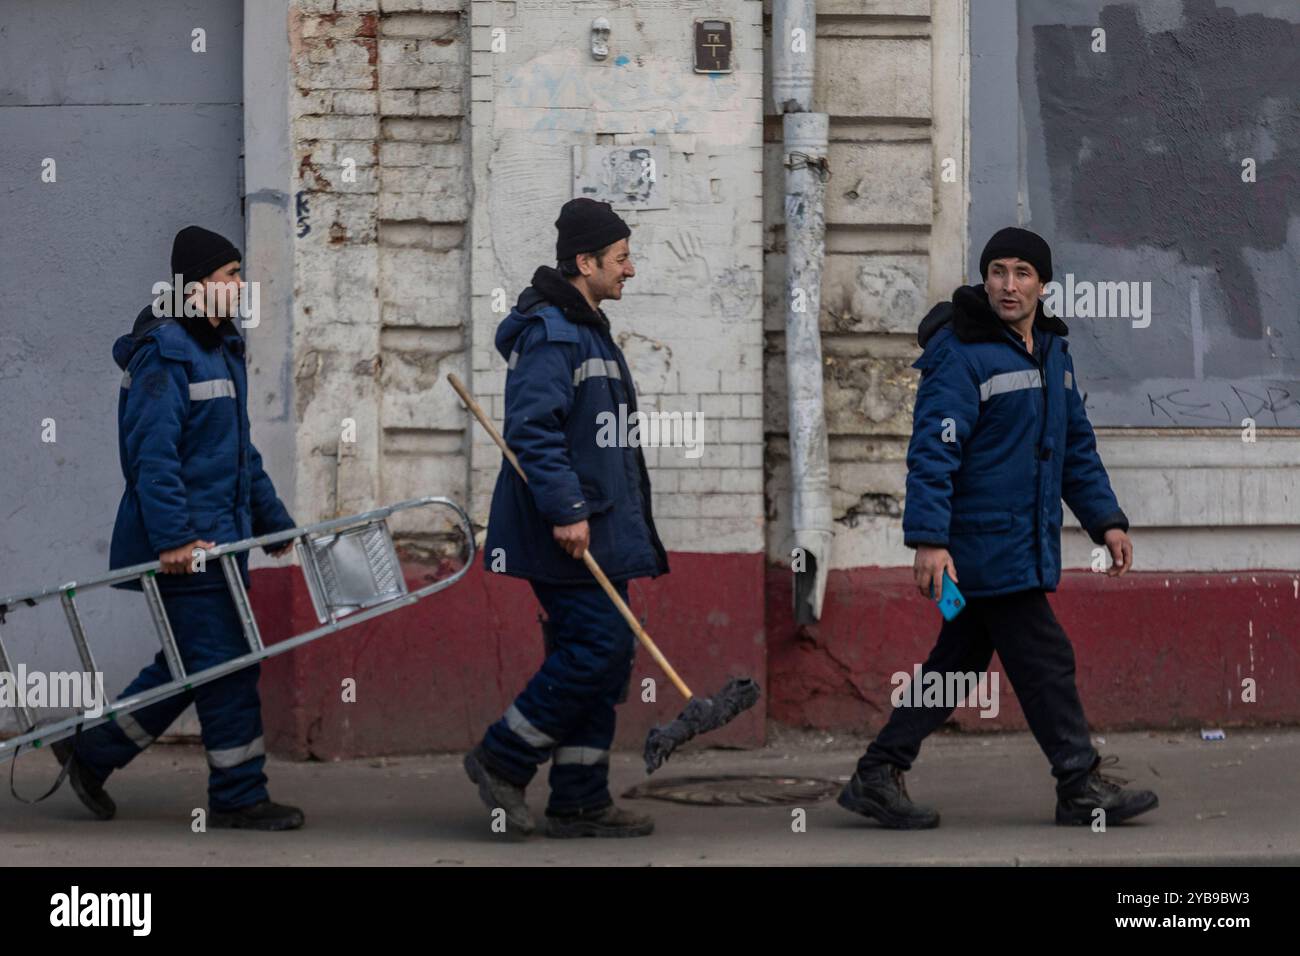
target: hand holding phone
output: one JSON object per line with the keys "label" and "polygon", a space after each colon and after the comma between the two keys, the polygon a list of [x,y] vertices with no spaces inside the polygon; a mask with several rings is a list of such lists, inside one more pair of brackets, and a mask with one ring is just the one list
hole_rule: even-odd
{"label": "hand holding phone", "polygon": [[[940,610],[945,620],[952,620],[964,607],[966,603],[964,597],[959,590],[956,584],[945,571],[942,578],[941,593],[937,603]],[[934,600],[933,584],[931,584],[930,597]]]}

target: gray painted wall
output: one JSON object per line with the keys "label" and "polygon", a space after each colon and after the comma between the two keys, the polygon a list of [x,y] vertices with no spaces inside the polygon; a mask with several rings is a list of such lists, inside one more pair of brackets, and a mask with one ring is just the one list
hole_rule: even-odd
{"label": "gray painted wall", "polygon": [[[281,498],[299,523],[307,523],[315,516],[299,514],[295,506],[295,443],[294,386],[292,374],[294,261],[293,257],[292,158],[288,102],[289,86],[289,42],[287,26],[289,0],[244,0],[243,81],[245,91],[244,118],[246,240],[243,274],[246,281],[259,283],[259,324],[245,329],[249,377],[249,413],[254,439]],[[253,568],[287,561],[268,558],[257,548],[250,559]]]}
{"label": "gray painted wall", "polygon": [[[83,0],[0,0],[0,221],[5,231],[5,253],[0,259],[0,293],[6,306],[0,322],[0,483],[0,592],[8,593],[106,571],[110,533],[123,484],[115,446],[118,371],[110,355],[111,344],[149,301],[152,283],[168,278],[171,238],[180,227],[197,222],[243,244],[239,179],[242,147],[242,0],[119,0],[111,5]],[[139,596],[101,591],[78,597],[110,692],[117,692],[158,649]],[[12,613],[3,634],[13,657],[39,669],[80,669],[58,605]],[[191,30],[206,29],[207,53],[191,53]],[[57,161],[57,183],[41,182],[42,160]],[[56,422],[56,442],[42,443],[42,419]]]}
{"label": "gray painted wall", "polygon": [[[972,6],[970,277],[978,282],[978,256],[989,235],[1002,225],[1018,223],[1041,233],[1052,243],[1056,278],[1081,282],[1150,283],[1150,325],[1132,309],[1123,317],[1083,317],[1062,310],[1092,419],[1098,425],[1170,427],[1239,426],[1248,415],[1261,427],[1300,426],[1300,143],[1300,6],[1291,0],[1147,0],[1115,4],[1106,0],[1024,0]],[[1242,159],[1255,159],[1257,182],[1242,182]],[[1096,27],[1105,29],[1106,52],[1090,50]]]}

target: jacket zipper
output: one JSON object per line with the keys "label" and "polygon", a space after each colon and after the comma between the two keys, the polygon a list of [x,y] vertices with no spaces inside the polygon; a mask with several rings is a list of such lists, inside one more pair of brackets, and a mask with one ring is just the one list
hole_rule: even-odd
{"label": "jacket zipper", "polygon": [[1046,460],[1043,456],[1043,439],[1046,433],[1048,410],[1048,402],[1046,364],[1052,340],[1045,334],[1043,346],[1036,350],[1040,374],[1040,392],[1042,400],[1042,408],[1039,434],[1036,451],[1038,469],[1035,508],[1035,548],[1038,567],[1036,569],[1040,575],[1040,584],[1042,569],[1042,507],[1041,492],[1044,479],[1043,472]]}
{"label": "jacket zipper", "polygon": [[[1046,364],[1051,345],[1051,336],[1044,334],[1044,344],[1034,353],[1030,353],[1021,340],[1015,344],[1036,362],[1040,375],[1040,392],[1042,403],[1042,408],[1039,433],[1035,448],[1036,476],[1034,524],[1034,537],[1036,561],[1036,571],[1040,576],[1041,584],[1042,556],[1041,534],[1042,530],[1040,493],[1043,479],[1042,470],[1044,461],[1043,454],[1043,439],[1046,433],[1048,406]],[[1031,339],[1034,332],[1031,327]]]}

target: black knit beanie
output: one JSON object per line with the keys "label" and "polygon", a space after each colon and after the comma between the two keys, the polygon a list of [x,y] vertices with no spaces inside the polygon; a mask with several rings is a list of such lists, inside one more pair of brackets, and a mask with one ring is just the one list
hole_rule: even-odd
{"label": "black knit beanie", "polygon": [[174,240],[171,256],[171,273],[183,275],[183,284],[199,282],[216,270],[233,261],[243,261],[240,251],[229,241],[217,233],[192,225],[179,230]]}
{"label": "black knit beanie", "polygon": [[564,204],[555,225],[558,231],[556,257],[560,262],[582,253],[591,253],[630,236],[630,228],[613,210],[610,204],[583,197],[573,199]]}
{"label": "black knit beanie", "polygon": [[1043,284],[1050,282],[1052,277],[1051,251],[1047,242],[1040,236],[1028,230],[1015,227],[1006,227],[995,233],[985,246],[980,259],[980,272],[982,277],[986,279],[988,266],[991,261],[1001,258],[1014,257],[1027,261],[1035,267]]}

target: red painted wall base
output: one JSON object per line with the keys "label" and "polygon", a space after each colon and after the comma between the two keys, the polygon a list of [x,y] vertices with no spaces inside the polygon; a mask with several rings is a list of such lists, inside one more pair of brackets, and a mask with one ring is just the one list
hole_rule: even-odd
{"label": "red painted wall base", "polygon": [[[909,569],[864,568],[831,573],[822,622],[802,629],[792,623],[791,575],[785,568],[766,567],[762,555],[671,554],[672,574],[632,583],[632,604],[647,630],[695,692],[707,696],[732,676],[753,676],[763,688],[760,704],[708,740],[728,746],[761,746],[767,717],[794,726],[876,732],[890,713],[891,675],[924,661],[939,630],[939,613],[915,593]],[[423,602],[266,662],[262,684],[267,741],[273,752],[323,758],[468,749],[499,716],[539,666],[543,652],[537,603],[528,584],[474,567],[464,580]],[[1079,688],[1090,724],[1097,730],[1155,726],[1224,726],[1300,722],[1300,577],[1292,573],[1178,574],[1132,573],[1119,580],[1085,572],[1067,572],[1051,603],[1075,647]],[[638,655],[630,698],[619,710],[618,747],[639,750],[649,729],[676,716],[684,702],[644,649]],[[308,629],[316,623],[296,568],[257,571],[252,598],[268,644]],[[999,716],[981,719],[977,708],[957,708],[952,723],[968,731],[1024,729],[1023,715],[995,657],[1001,692]],[[429,569],[412,565],[406,569],[412,588],[428,580]],[[656,702],[641,701],[642,679],[655,679]],[[342,701],[342,682],[356,680],[356,703]],[[1242,701],[1245,678],[1256,681],[1256,702]]]}
{"label": "red painted wall base", "polygon": [[[354,756],[469,749],[504,711],[539,666],[543,656],[538,604],[527,582],[486,572],[477,564],[460,582],[409,607],[316,642],[265,663],[261,685],[268,747],[281,755],[330,759]],[[671,573],[658,579],[632,582],[630,605],[649,634],[694,693],[707,696],[733,676],[752,676],[765,684],[766,666],[763,620],[764,563],[761,555],[670,554]],[[649,729],[674,718],[685,701],[643,648],[638,654],[628,701],[620,706],[616,746],[640,750]],[[296,568],[259,570],[251,596],[268,645],[317,625]],[[764,742],[765,714],[761,703],[709,738],[716,744],[757,747]],[[415,588],[431,580],[429,568],[406,566],[408,585]],[[342,683],[347,677],[356,680],[356,703],[343,702]],[[642,701],[644,678],[655,680],[655,702]]]}
{"label": "red painted wall base", "polygon": [[[1087,718],[1095,730],[1156,726],[1223,726],[1300,721],[1300,575],[1284,572],[1201,574],[1130,573],[1119,579],[1080,570],[1064,574],[1059,590],[1048,598],[1075,648],[1078,683]],[[891,675],[925,661],[942,624],[938,611],[917,593],[910,569],[865,568],[831,573],[821,622],[801,630],[793,624],[790,571],[768,568],[769,717],[790,725],[875,732],[889,719]],[[952,719],[963,731],[1025,729],[1023,714],[995,656],[1000,688],[1000,712],[996,718],[980,718],[978,708],[957,707]],[[1256,702],[1242,702],[1244,678],[1255,678]]]}

